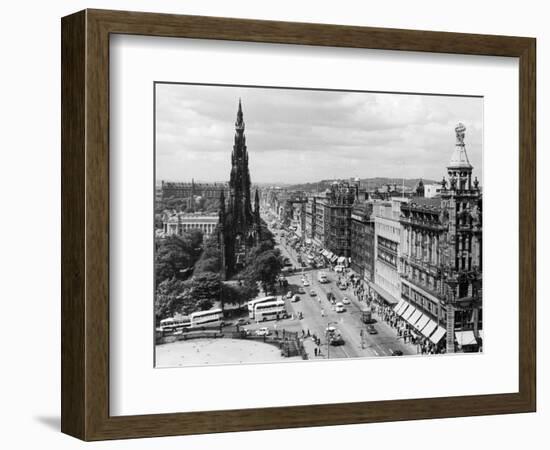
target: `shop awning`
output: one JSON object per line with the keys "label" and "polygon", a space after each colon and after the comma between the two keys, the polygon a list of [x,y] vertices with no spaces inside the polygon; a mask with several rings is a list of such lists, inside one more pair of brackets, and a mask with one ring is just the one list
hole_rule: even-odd
{"label": "shop awning", "polygon": [[397,298],[392,295],[384,289],[377,285],[373,283],[369,283],[370,287],[381,297],[388,303],[392,305],[394,305],[398,304],[400,299]]}
{"label": "shop awning", "polygon": [[456,331],[455,334],[455,338],[457,342],[460,346],[475,345],[478,343],[472,330],[467,330],[465,331]]}
{"label": "shop awning", "polygon": [[425,337],[429,337],[432,333],[437,327],[437,325],[434,321],[430,320],[429,321],[425,327],[421,330],[421,332]]}
{"label": "shop awning", "polygon": [[332,258],[331,256],[330,261],[334,263],[334,261],[335,263],[338,257],[336,255],[332,255]]}
{"label": "shop awning", "polygon": [[398,304],[394,307],[394,312],[398,314],[398,312],[403,306],[406,302],[402,299],[401,299]]}
{"label": "shop awning", "polygon": [[423,314],[417,322],[416,322],[415,326],[419,331],[423,329],[428,323],[430,320],[428,316],[424,315]]}
{"label": "shop awning", "polygon": [[398,312],[398,316],[399,314],[402,318],[403,314],[407,311],[407,308],[414,308],[411,305],[406,302],[402,305],[402,306]]}
{"label": "shop awning", "polygon": [[443,337],[446,333],[446,330],[443,328],[439,326],[438,326],[436,330],[433,334],[429,339],[435,344],[438,344],[439,342]]}
{"label": "shop awning", "polygon": [[402,306],[398,312],[399,315],[402,315],[405,311],[410,305],[408,302],[404,301],[403,305]]}
{"label": "shop awning", "polygon": [[410,324],[414,326],[415,324],[422,315],[422,313],[421,311],[417,309],[407,320]]}
{"label": "shop awning", "polygon": [[411,305],[405,312],[402,316],[403,318],[404,319],[408,321],[409,318],[415,313],[416,309],[416,308]]}

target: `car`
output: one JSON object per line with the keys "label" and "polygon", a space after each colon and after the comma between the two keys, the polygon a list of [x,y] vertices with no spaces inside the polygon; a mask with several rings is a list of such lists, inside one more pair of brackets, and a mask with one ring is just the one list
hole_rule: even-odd
{"label": "car", "polygon": [[242,325],[246,325],[250,324],[250,321],[247,319],[243,318],[239,318],[236,322],[235,320],[235,325],[242,326]]}
{"label": "car", "polygon": [[298,293],[303,294],[305,294],[305,289],[304,291],[303,287],[299,287],[298,292]]}
{"label": "car", "polygon": [[392,350],[391,353],[392,356],[402,356],[403,354],[404,353],[400,350]]}
{"label": "car", "polygon": [[258,336],[269,336],[270,334],[270,332],[268,328],[266,327],[262,327],[255,331],[255,335]]}
{"label": "car", "polygon": [[366,329],[369,334],[376,334],[378,333],[376,329],[373,325],[367,325]]}
{"label": "car", "polygon": [[291,302],[296,302],[300,301],[300,297],[298,295],[294,295],[292,299],[291,298]]}
{"label": "car", "polygon": [[342,303],[345,305],[349,305],[351,303],[348,297],[346,296],[344,296],[342,300]]}
{"label": "car", "polygon": [[316,291],[312,290],[311,290],[309,294],[311,294],[309,295],[313,297],[317,296],[317,295]]}
{"label": "car", "polygon": [[329,339],[329,344],[332,346],[338,346],[343,345],[346,343],[340,334],[336,334]]}
{"label": "car", "polygon": [[343,272],[343,266],[339,265],[336,265],[334,269],[335,271],[335,272],[339,273]]}
{"label": "car", "polygon": [[288,291],[286,295],[287,300],[288,299],[290,299],[294,296],[293,295],[292,291]]}
{"label": "car", "polygon": [[310,284],[308,280],[306,279],[303,280],[303,285],[304,287],[308,287]]}
{"label": "car", "polygon": [[344,303],[339,302],[337,303],[336,304],[336,311],[337,313],[341,313],[345,312],[345,308],[343,304]]}

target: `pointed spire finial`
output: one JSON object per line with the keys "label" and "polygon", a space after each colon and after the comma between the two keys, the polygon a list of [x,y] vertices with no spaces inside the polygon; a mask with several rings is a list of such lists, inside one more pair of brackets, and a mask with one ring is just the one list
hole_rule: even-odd
{"label": "pointed spire finial", "polygon": [[236,129],[244,130],[244,124],[243,115],[241,98],[239,98],[238,110],[237,114],[237,118],[235,124]]}

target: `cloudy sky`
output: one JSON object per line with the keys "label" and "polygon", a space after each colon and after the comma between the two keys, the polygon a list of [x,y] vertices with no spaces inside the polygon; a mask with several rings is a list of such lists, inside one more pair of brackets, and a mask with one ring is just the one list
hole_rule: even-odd
{"label": "cloudy sky", "polygon": [[238,98],[242,99],[252,183],[290,183],[311,182],[323,179],[358,177],[426,178],[440,180],[444,174],[455,145],[454,128],[459,121],[466,125],[466,149],[475,174],[481,180],[483,98],[375,93],[255,88],[174,84],[156,84],[156,180],[213,182],[228,180]]}

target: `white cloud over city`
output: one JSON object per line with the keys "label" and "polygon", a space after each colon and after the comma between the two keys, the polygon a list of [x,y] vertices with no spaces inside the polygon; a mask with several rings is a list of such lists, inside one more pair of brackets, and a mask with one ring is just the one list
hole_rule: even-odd
{"label": "white cloud over city", "polygon": [[476,176],[482,181],[483,98],[424,95],[296,90],[174,84],[156,84],[156,180],[187,181],[193,179],[206,182],[225,181],[229,178],[230,164],[238,99],[242,99],[252,183],[289,183],[312,182],[324,179],[358,177],[426,178],[440,180],[445,172],[455,144],[454,128],[459,121],[466,125],[466,148]]}

